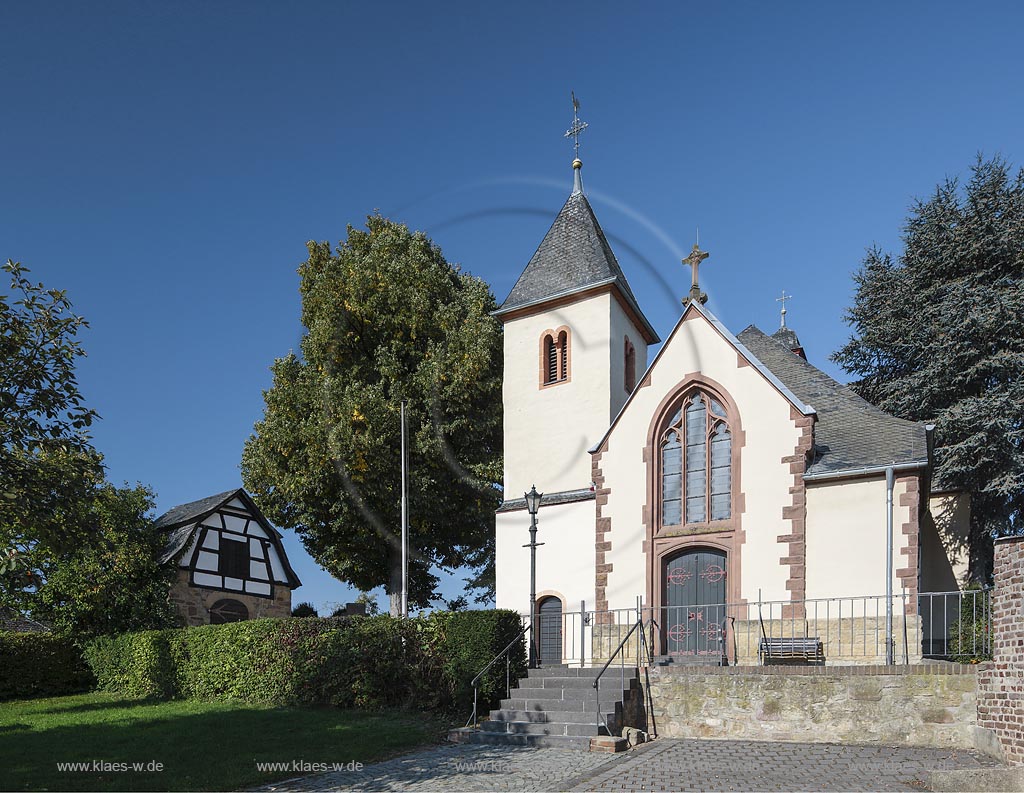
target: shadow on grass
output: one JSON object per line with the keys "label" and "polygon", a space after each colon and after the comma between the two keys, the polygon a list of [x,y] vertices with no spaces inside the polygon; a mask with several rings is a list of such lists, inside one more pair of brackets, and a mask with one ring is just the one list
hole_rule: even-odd
{"label": "shadow on grass", "polygon": [[[96,718],[86,718],[87,707],[79,707],[74,723],[53,723],[24,732],[7,733],[0,745],[0,790],[235,790],[302,775],[302,769],[280,768],[273,772],[261,771],[256,763],[371,763],[438,740],[442,728],[431,716],[401,711],[375,712],[235,707],[225,703],[128,703],[132,706],[151,704],[153,713],[146,715],[133,710],[129,722],[118,715],[121,703],[113,702],[94,708]],[[69,770],[57,764],[80,763]]]}
{"label": "shadow on grass", "polygon": [[[152,706],[163,702],[154,698],[144,699],[124,699],[85,703],[66,706],[55,705],[51,707],[32,709],[33,714],[68,714],[82,712],[110,710],[114,708],[123,709]],[[49,703],[56,702],[51,699]]]}

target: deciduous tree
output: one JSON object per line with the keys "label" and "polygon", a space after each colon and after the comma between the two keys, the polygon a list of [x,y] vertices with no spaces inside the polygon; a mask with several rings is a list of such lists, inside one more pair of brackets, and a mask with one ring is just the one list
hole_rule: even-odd
{"label": "deciduous tree", "polygon": [[347,239],[332,252],[328,243],[308,243],[309,259],[299,267],[304,333],[300,355],[291,354],[273,362],[273,387],[265,393],[265,413],[245,447],[242,460],[243,482],[272,521],[297,530],[310,554],[334,576],[366,591],[384,584],[396,612],[400,595],[400,404],[406,399],[409,431],[411,556],[410,561],[410,605],[425,606],[435,597],[435,567],[450,570],[469,564],[485,570],[492,559],[493,512],[499,501],[501,429],[501,333],[490,313],[496,306],[487,284],[449,264],[428,237],[374,214],[364,230],[349,227]]}

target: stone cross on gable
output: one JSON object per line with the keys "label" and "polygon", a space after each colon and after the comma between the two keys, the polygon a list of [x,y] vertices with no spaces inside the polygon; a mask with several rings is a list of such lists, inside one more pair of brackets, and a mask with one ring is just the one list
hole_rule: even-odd
{"label": "stone cross on gable", "polygon": [[709,253],[700,250],[699,245],[695,243],[688,257],[682,260],[682,264],[690,264],[692,271],[692,285],[689,293],[683,301],[684,305],[696,299],[701,305],[707,302],[707,295],[700,291],[698,272],[700,264],[709,257]]}

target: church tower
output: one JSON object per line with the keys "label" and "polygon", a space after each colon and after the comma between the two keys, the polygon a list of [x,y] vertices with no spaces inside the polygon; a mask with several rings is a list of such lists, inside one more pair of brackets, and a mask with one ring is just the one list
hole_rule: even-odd
{"label": "church tower", "polygon": [[574,189],[496,315],[504,323],[504,484],[506,500],[517,498],[535,484],[538,490],[550,495],[589,489],[591,482],[591,460],[587,450],[601,438],[646,369],[648,345],[659,341],[654,329],[642,313],[583,190],[577,136],[584,126],[577,119],[568,134],[576,138],[577,156],[573,163]]}

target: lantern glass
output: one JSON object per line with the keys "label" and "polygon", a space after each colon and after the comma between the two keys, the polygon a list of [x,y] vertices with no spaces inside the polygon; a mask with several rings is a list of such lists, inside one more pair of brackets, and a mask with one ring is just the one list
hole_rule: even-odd
{"label": "lantern glass", "polygon": [[528,511],[532,515],[536,516],[543,493],[538,493],[534,484],[529,492],[524,494]]}

